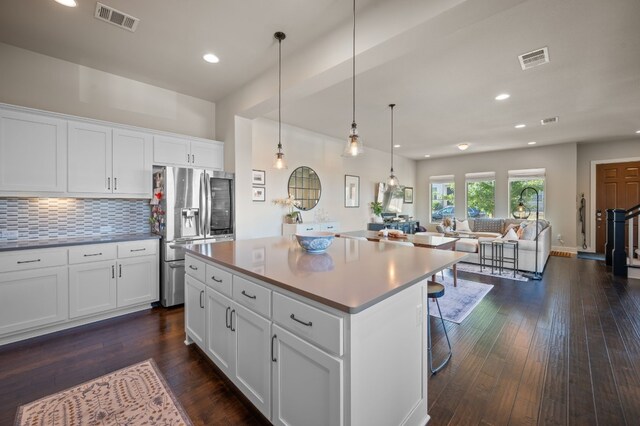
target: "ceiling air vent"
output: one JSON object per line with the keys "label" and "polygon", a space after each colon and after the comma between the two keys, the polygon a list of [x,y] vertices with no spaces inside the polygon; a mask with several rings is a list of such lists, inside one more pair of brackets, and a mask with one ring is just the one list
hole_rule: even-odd
{"label": "ceiling air vent", "polygon": [[140,20],[139,19],[98,2],[96,6],[95,18],[99,19],[117,26],[123,29],[133,32],[135,31]]}
{"label": "ceiling air vent", "polygon": [[545,125],[557,123],[559,119],[559,117],[555,116],[557,117],[553,117],[542,119],[541,121],[541,125]]}
{"label": "ceiling air vent", "polygon": [[519,56],[519,61],[523,71],[549,62],[548,48],[544,47],[524,54]]}

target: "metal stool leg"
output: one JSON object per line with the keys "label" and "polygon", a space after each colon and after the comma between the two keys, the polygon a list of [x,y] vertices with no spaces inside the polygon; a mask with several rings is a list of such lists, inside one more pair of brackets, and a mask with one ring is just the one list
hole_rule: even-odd
{"label": "metal stool leg", "polygon": [[438,366],[434,370],[433,365],[432,343],[430,321],[430,315],[429,300],[427,300],[427,321],[428,347],[428,351],[429,367],[432,374],[436,374],[439,371],[448,363],[452,356],[452,350],[450,342],[448,335],[441,312],[440,306],[437,298],[433,298],[435,299],[438,311],[444,331],[448,346],[449,350],[448,354],[445,360]]}

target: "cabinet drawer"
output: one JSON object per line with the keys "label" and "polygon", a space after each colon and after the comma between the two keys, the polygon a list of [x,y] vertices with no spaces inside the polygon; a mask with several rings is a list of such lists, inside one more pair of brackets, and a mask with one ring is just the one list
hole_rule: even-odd
{"label": "cabinet drawer", "polygon": [[320,231],[320,225],[316,224],[301,224],[296,226],[296,233],[305,232],[316,231]]}
{"label": "cabinet drawer", "polygon": [[90,245],[73,247],[69,248],[69,264],[76,264],[100,261],[109,260],[113,260],[116,258],[117,248],[115,244],[101,244],[97,245]]}
{"label": "cabinet drawer", "polygon": [[0,271],[4,272],[29,270],[38,268],[67,265],[67,249],[61,249],[49,250],[43,249],[41,250],[13,251],[0,254]]}
{"label": "cabinet drawer", "polygon": [[224,271],[217,267],[207,264],[206,265],[206,284],[210,287],[229,297],[232,297],[232,277],[231,273]]}
{"label": "cabinet drawer", "polygon": [[185,256],[185,271],[187,275],[189,275],[203,283],[205,282],[205,272],[206,270],[204,262],[195,258],[191,256]]}
{"label": "cabinet drawer", "polygon": [[277,293],[273,294],[273,321],[292,331],[297,335],[339,356],[343,356],[343,318],[331,314]]}
{"label": "cabinet drawer", "polygon": [[118,258],[126,258],[150,255],[155,255],[158,242],[157,240],[143,240],[141,241],[137,241],[122,243],[118,243],[117,248]]}
{"label": "cabinet drawer", "polygon": [[233,275],[233,299],[239,303],[260,314],[268,318],[271,316],[271,290],[240,277]]}
{"label": "cabinet drawer", "polygon": [[338,232],[339,230],[339,223],[337,222],[328,222],[324,223],[320,223],[320,230],[323,231],[334,232]]}

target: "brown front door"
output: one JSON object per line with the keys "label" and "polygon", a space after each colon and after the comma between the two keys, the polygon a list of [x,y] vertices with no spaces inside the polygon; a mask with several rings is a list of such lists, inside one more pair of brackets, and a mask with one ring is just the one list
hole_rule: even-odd
{"label": "brown front door", "polygon": [[[606,239],[606,209],[619,208],[628,209],[640,204],[640,162],[635,162],[600,164],[596,165],[596,251],[599,253],[604,253],[604,247]],[[637,228],[637,219],[634,223]]]}

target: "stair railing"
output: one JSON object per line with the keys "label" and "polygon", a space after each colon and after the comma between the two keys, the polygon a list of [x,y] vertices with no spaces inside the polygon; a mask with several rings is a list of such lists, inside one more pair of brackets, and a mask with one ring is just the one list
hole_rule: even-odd
{"label": "stair railing", "polygon": [[[605,258],[606,264],[612,266],[613,275],[624,277],[628,277],[628,265],[634,264],[634,254],[639,252],[638,243],[634,241],[634,219],[640,216],[640,204],[629,209],[607,209],[607,224],[605,250]],[[625,225],[628,225],[628,253],[625,246]],[[640,243],[640,226],[636,240]]]}
{"label": "stair railing", "polygon": [[640,214],[640,204],[626,211],[625,221],[627,221],[628,231],[628,264],[631,265],[635,263],[634,258],[634,254],[638,255],[640,256],[638,244],[640,243],[640,226],[638,226],[637,234],[637,238],[634,244],[634,218],[636,221],[640,220],[638,217]]}

